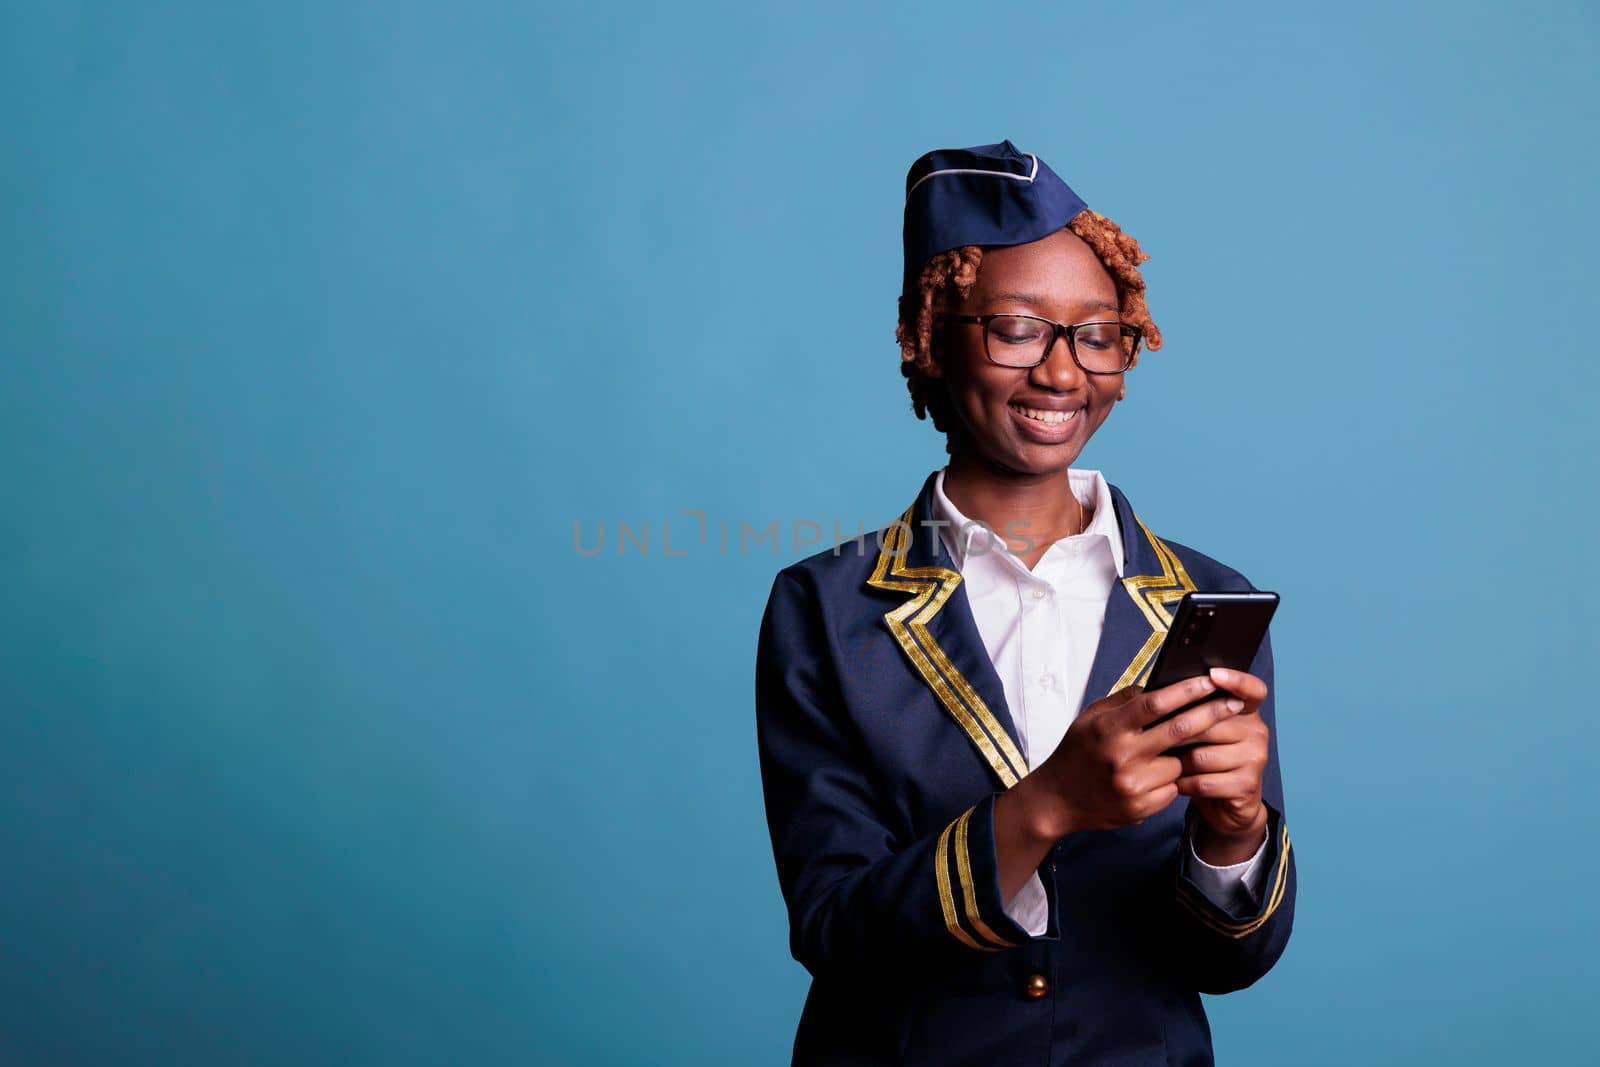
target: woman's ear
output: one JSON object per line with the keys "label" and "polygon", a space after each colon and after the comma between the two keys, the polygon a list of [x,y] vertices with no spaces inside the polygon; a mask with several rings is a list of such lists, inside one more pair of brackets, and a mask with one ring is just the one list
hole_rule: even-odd
{"label": "woman's ear", "polygon": [[1119,392],[1117,398],[1119,401],[1125,399],[1126,395],[1126,387],[1124,383],[1119,389]]}

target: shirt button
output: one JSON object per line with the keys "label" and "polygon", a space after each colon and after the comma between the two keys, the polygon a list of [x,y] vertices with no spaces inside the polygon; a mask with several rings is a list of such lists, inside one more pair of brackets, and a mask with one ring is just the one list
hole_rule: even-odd
{"label": "shirt button", "polygon": [[1047,595],[1047,591],[1043,588],[1036,588],[1032,591],[1032,595],[1035,600],[1043,600]]}
{"label": "shirt button", "polygon": [[1055,683],[1055,678],[1053,674],[1047,673],[1039,677],[1038,683],[1041,688],[1048,689],[1052,688]]}
{"label": "shirt button", "polygon": [[1045,976],[1036,973],[1028,977],[1024,984],[1024,994],[1031,999],[1040,999],[1049,994],[1049,984]]}

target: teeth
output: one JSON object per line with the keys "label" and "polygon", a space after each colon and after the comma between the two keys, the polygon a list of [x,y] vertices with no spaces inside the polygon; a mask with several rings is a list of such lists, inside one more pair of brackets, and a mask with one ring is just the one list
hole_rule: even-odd
{"label": "teeth", "polygon": [[1067,422],[1077,414],[1077,409],[1067,412],[1033,409],[1017,405],[1012,406],[1027,417],[1048,425],[1055,425]]}

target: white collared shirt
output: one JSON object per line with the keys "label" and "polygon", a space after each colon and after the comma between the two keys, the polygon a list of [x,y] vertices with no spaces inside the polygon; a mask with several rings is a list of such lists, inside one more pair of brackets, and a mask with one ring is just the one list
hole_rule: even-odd
{"label": "white collared shirt", "polygon": [[[945,546],[961,575],[977,629],[998,676],[1030,771],[1042,764],[1060,743],[1083,701],[1110,594],[1126,567],[1121,536],[1109,487],[1099,470],[1068,470],[1070,488],[1089,515],[1085,531],[1053,542],[1031,570],[1008,549],[1003,539],[980,523],[965,518],[944,493],[945,469],[936,473],[932,512]],[[1206,864],[1190,847],[1186,872],[1209,899],[1234,912],[1259,908],[1264,872],[1265,841],[1250,860],[1222,868]],[[1006,913],[1033,936],[1045,933],[1049,906],[1037,871],[1006,907]]]}

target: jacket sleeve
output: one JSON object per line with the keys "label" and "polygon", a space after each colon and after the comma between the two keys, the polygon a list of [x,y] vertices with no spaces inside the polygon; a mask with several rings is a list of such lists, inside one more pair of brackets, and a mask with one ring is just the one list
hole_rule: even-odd
{"label": "jacket sleeve", "polygon": [[1268,872],[1259,904],[1252,908],[1238,903],[1233,910],[1210,900],[1187,874],[1182,858],[1192,846],[1197,816],[1193,807],[1186,809],[1182,837],[1163,874],[1168,956],[1181,971],[1185,984],[1205,993],[1224,993],[1250,986],[1273,966],[1285,949],[1292,928],[1296,891],[1296,872],[1286,820],[1277,745],[1273,667],[1269,633],[1249,671],[1267,682],[1268,696],[1259,710],[1270,730],[1268,763],[1263,774],[1263,801],[1268,811],[1267,841],[1263,862]]}
{"label": "jacket sleeve", "polygon": [[[842,705],[833,649],[807,579],[784,570],[776,577],[760,629],[756,668],[757,734],[766,811],[780,886],[787,906],[792,954],[810,973],[880,971],[904,972],[960,956],[995,953],[1033,939],[1005,912],[1000,892],[993,823],[994,793],[973,797],[974,803],[940,828],[911,840],[896,833],[882,813],[890,802],[875,787],[873,770],[859,732]],[[1046,938],[1057,936],[1053,904]]]}

